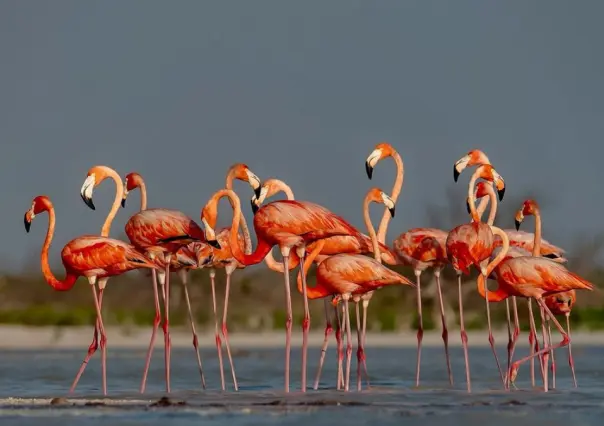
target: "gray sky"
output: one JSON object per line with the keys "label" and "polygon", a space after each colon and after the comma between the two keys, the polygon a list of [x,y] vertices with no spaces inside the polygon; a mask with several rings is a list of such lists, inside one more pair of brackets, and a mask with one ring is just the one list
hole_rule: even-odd
{"label": "gray sky", "polygon": [[[377,185],[390,192],[394,173],[392,161],[380,163],[370,183],[362,164],[377,142],[390,141],[406,161],[405,183],[389,233],[389,240],[411,227],[426,226],[425,203],[443,197],[452,182],[452,163],[471,148],[482,148],[506,180],[509,194],[532,190],[545,192],[549,200],[543,212],[546,239],[562,245],[571,241],[574,233],[601,230],[603,202],[597,184],[603,180],[604,62],[602,53],[604,1],[378,1],[143,1],[4,1],[0,2],[0,118],[3,239],[0,255],[3,265],[18,269],[39,250],[47,224],[46,216],[37,219],[29,236],[23,229],[22,218],[34,195],[49,194],[57,210],[57,230],[51,255],[58,263],[61,247],[74,236],[98,233],[116,189],[108,182],[96,191],[94,213],[83,204],[78,193],[89,167],[105,163],[123,175],[138,170],[148,182],[150,207],[178,208],[198,221],[200,209],[212,192],[222,187],[226,170],[234,162],[245,162],[262,179],[274,176],[289,182],[298,198],[323,204],[361,228],[361,201],[369,186]],[[119,236],[128,217],[136,211],[139,199],[137,194],[115,220],[111,235]],[[248,218],[251,189],[237,184]],[[459,185],[467,185],[469,176],[464,174]]]}

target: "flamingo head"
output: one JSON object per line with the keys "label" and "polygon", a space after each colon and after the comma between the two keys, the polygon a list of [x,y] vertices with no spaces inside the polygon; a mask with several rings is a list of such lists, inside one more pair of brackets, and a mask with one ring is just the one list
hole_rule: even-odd
{"label": "flamingo head", "polygon": [[131,172],[125,176],[124,184],[123,197],[121,202],[121,206],[125,208],[126,202],[127,197],[129,192],[144,185],[144,182],[142,177],[139,173],[135,172]]}
{"label": "flamingo head", "polygon": [[395,214],[395,204],[391,197],[384,192],[378,188],[371,188],[368,192],[365,198],[366,202],[374,202],[384,204],[388,209],[392,218]]}
{"label": "flamingo head", "polygon": [[262,204],[265,200],[268,194],[270,185],[268,181],[266,181],[262,186],[259,191],[259,195],[254,194],[251,198],[251,207],[254,215],[256,213]]}
{"label": "flamingo head", "polygon": [[373,179],[372,178],[373,169],[378,162],[384,158],[388,157],[393,155],[396,151],[388,142],[383,142],[376,145],[374,149],[371,153],[367,158],[365,164],[366,172],[369,179]]}
{"label": "flamingo head", "polygon": [[516,213],[515,218],[515,222],[516,230],[519,230],[521,224],[526,216],[532,215],[536,215],[539,211],[539,207],[536,201],[531,199],[529,199],[524,201],[522,207]]}
{"label": "flamingo head", "polygon": [[470,151],[464,156],[457,161],[454,165],[454,181],[457,182],[459,176],[463,171],[466,167],[484,164],[490,164],[490,160],[481,150],[475,149]]}
{"label": "flamingo head", "polygon": [[31,224],[35,216],[45,211],[48,211],[52,209],[52,204],[49,198],[44,195],[40,195],[33,199],[31,207],[26,212],[24,216],[24,224],[26,232],[30,231]]}
{"label": "flamingo head", "polygon": [[211,203],[209,203],[201,210],[201,220],[204,227],[204,231],[207,244],[217,249],[221,249],[221,246],[217,240],[216,235],[214,228],[210,225],[209,220],[212,220],[212,224],[216,222],[216,216],[210,213],[210,207]]}
{"label": "flamingo head", "polygon": [[252,172],[246,164],[242,163],[236,163],[229,168],[228,176],[232,176],[236,179],[247,182],[253,188],[254,194],[258,197],[260,196],[261,182],[257,175]]}
{"label": "flamingo head", "polygon": [[111,175],[115,176],[116,174],[114,170],[106,166],[98,165],[89,169],[87,176],[81,188],[81,195],[82,199],[87,206],[93,210],[95,210],[95,207],[92,198],[94,188],[104,181],[107,178]]}
{"label": "flamingo head", "polygon": [[[476,187],[474,195],[475,199],[479,199],[489,195],[490,185],[483,181],[479,181]],[[470,203],[470,199],[466,197],[466,205],[468,213],[469,214],[471,214]]]}
{"label": "flamingo head", "polygon": [[550,310],[555,314],[561,314],[568,315],[571,311],[574,304],[575,299],[575,295],[574,290],[569,291],[561,293],[554,294],[544,298],[544,301]]}
{"label": "flamingo head", "polygon": [[478,177],[486,180],[490,182],[494,182],[497,190],[498,194],[499,201],[502,201],[504,197],[506,187],[505,186],[505,182],[501,175],[489,164],[482,164],[477,168]]}

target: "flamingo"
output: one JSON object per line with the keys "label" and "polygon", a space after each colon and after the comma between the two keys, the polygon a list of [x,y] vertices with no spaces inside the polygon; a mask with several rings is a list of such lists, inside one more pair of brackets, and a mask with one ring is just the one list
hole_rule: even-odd
{"label": "flamingo", "polygon": [[[103,395],[107,395],[106,371],[106,336],[102,318],[100,300],[109,277],[120,275],[128,271],[141,268],[155,269],[157,267],[132,246],[121,241],[103,236],[86,235],[78,237],[68,242],[61,251],[61,259],[67,274],[63,280],[58,279],[52,272],[49,263],[49,249],[53,238],[55,226],[55,211],[51,201],[47,196],[41,195],[34,198],[30,209],[26,211],[24,218],[25,229],[28,233],[34,218],[43,212],[47,212],[49,217],[47,232],[41,253],[41,265],[44,278],[56,291],[67,291],[71,289],[79,277],[83,276],[87,278],[91,286],[97,317],[96,322],[100,335]],[[74,390],[81,373],[78,373],[70,391]],[[98,283],[99,290],[98,296],[95,287]],[[103,175],[99,172],[99,179],[104,179]],[[103,168],[96,171],[102,172]]]}
{"label": "flamingo", "polygon": [[[219,334],[215,292],[215,268],[224,268],[227,276],[223,314],[222,332],[230,365],[235,392],[238,390],[238,386],[228,338],[228,332],[226,324],[226,317],[231,275],[234,270],[240,267],[231,256],[225,256],[231,252],[223,247],[213,254],[213,261],[203,265],[210,268],[210,276],[212,292],[216,342],[219,364],[222,390],[225,390],[224,370],[221,347],[222,343]],[[232,189],[235,179],[247,182],[256,193],[260,194],[260,180],[244,163],[236,163],[229,168],[226,178],[226,188]],[[141,211],[146,210],[147,206],[147,195],[145,182],[139,173],[132,173],[126,175],[124,195],[122,202],[124,208],[128,192],[140,187],[141,195]],[[189,313],[190,321],[193,332],[193,344],[198,360],[199,371],[202,376],[202,385],[205,390],[205,381],[203,377],[198,347],[198,342],[188,295],[186,269],[180,275],[184,290]],[[241,225],[244,241],[245,252],[249,254],[251,250],[251,239],[245,218],[242,218]],[[227,242],[227,239],[223,239],[219,242]]]}
{"label": "flamingo", "polygon": [[[500,200],[503,199],[505,191],[505,183],[503,179],[491,165],[480,165],[472,176],[468,189],[468,196],[471,200],[470,205],[473,222],[455,227],[448,235],[446,241],[446,250],[447,256],[458,276],[458,286],[460,319],[461,337],[466,367],[467,392],[471,392],[471,388],[467,341],[463,316],[463,306],[461,284],[461,273],[469,274],[469,268],[472,264],[484,273],[484,267],[481,263],[490,256],[493,249],[494,236],[490,226],[480,221],[477,214],[473,198],[473,190],[476,180],[480,178],[496,183]],[[499,367],[498,361],[494,347],[494,340],[492,336],[490,321],[490,312],[487,305],[487,316],[489,331],[489,339]],[[501,378],[503,382],[503,375],[499,366]]]}
{"label": "flamingo", "polygon": [[[205,238],[203,231],[193,220],[180,211],[154,208],[141,211],[132,216],[126,224],[125,231],[131,243],[156,265],[161,266],[164,270],[152,270],[153,285],[156,304],[156,313],[140,390],[142,394],[145,389],[147,376],[156,333],[160,321],[159,300],[157,289],[157,280],[162,286],[162,293],[164,301],[164,321],[163,325],[165,348],[165,366],[166,392],[170,393],[170,358],[171,346],[169,330],[169,278],[170,264],[173,256],[180,248],[192,242],[204,242]],[[95,178],[95,173],[89,173],[81,189],[82,198],[89,207],[95,209],[92,200],[93,190],[101,181]],[[122,188],[118,188],[119,198],[123,199]],[[208,243],[214,247],[219,248],[218,242]]]}
{"label": "flamingo", "polygon": [[[542,223],[539,204],[534,200],[531,199],[524,201],[522,208],[517,211],[515,217],[515,225],[518,230],[525,217],[531,215],[535,217],[535,229],[532,255],[537,256],[540,252],[541,245],[543,241],[541,237],[542,231]],[[562,294],[546,297],[544,300],[547,306],[552,310],[562,313],[566,316],[568,333],[570,333],[570,321],[569,317],[571,308],[570,303],[574,304],[575,298],[574,292],[571,294]],[[569,364],[572,374],[574,383],[576,388],[576,381],[570,341],[568,346],[569,356]],[[552,353],[553,384],[555,388],[555,372],[553,352]],[[546,375],[548,374],[546,362],[545,369],[542,365],[543,374]],[[566,309],[562,304],[568,301]],[[551,336],[551,331],[548,330],[548,336]],[[550,328],[549,321],[548,322],[548,328]],[[533,362],[534,358],[530,360]]]}
{"label": "flamingo", "polygon": [[[374,259],[360,254],[339,254],[328,257],[318,264],[316,273],[317,285],[313,288],[307,288],[308,297],[312,299],[335,295],[341,297],[344,303],[343,313],[345,321],[345,330],[347,334],[347,360],[345,386],[345,391],[349,391],[351,355],[352,349],[348,302],[350,298],[357,296],[357,307],[363,295],[387,285],[405,285],[414,286],[414,284],[405,277],[382,265],[378,240],[369,215],[369,203],[374,202],[384,204],[392,216],[394,216],[395,208],[394,200],[378,188],[373,188],[368,191],[363,203],[364,220],[372,239]],[[321,250],[320,246],[325,242],[322,239],[304,262],[304,274],[308,271],[315,257]],[[298,290],[303,292],[302,273],[298,273]],[[358,343],[362,344],[362,337],[360,325],[357,320],[357,327]],[[357,378],[357,386],[360,390],[360,369],[358,369]]]}
{"label": "flamingo", "polygon": [[[557,345],[545,344],[544,348],[514,362],[510,368],[509,377],[510,382],[514,382],[519,365],[537,356],[548,353],[552,350],[569,344],[571,339],[544,302],[543,298],[558,293],[574,290],[593,290],[593,284],[566,269],[563,265],[550,259],[536,256],[525,256],[510,258],[504,261],[505,253],[509,246],[506,233],[502,232],[501,236],[504,243],[504,247],[495,259],[489,263],[484,274],[479,275],[477,284],[479,293],[488,302],[499,302],[513,295],[517,297],[534,298],[540,307],[542,316],[542,331],[545,343],[547,342],[545,326],[545,314],[552,320],[562,336],[562,341]],[[495,269],[498,286],[497,290],[487,292],[485,280]],[[544,391],[548,392],[548,375],[544,374]],[[543,363],[547,366],[547,360]]]}
{"label": "flamingo", "polygon": [[[287,313],[286,326],[285,387],[285,392],[289,392],[289,376],[292,312],[289,279],[289,261],[290,253],[293,247],[300,259],[304,258],[305,246],[324,238],[340,235],[353,235],[358,236],[359,232],[345,220],[323,207],[310,202],[287,200],[273,201],[261,207],[254,216],[254,228],[259,243],[252,254],[243,254],[238,244],[237,233],[241,215],[240,199],[232,190],[224,189],[214,194],[202,210],[201,217],[208,241],[216,241],[215,228],[217,203],[222,197],[228,197],[233,205],[234,213],[231,228],[230,243],[233,257],[244,266],[260,263],[275,245],[279,246],[283,259]],[[306,279],[303,273],[304,307],[302,357],[302,375],[301,386],[302,392],[306,392],[306,361],[310,316],[306,294]]]}
{"label": "flamingo", "polygon": [[[567,323],[567,332],[570,337],[570,314],[576,300],[576,293],[574,289],[569,291],[545,297],[544,298],[544,302],[554,315],[564,315]],[[574,387],[576,388],[577,384],[574,367],[570,341],[568,347],[568,360],[572,375]],[[556,388],[556,368],[554,356],[554,352],[552,349],[552,388]],[[551,327],[548,320],[548,338],[551,342]]]}
{"label": "flamingo", "polygon": [[[322,240],[320,252],[315,257],[315,262],[318,264],[328,256],[341,253],[358,254],[369,254],[373,252],[373,246],[370,237],[359,232],[358,235],[333,236]],[[254,214],[266,199],[274,196],[280,192],[284,192],[288,200],[294,200],[294,194],[291,188],[283,181],[272,178],[264,181],[260,193],[260,197],[252,196],[251,203]],[[323,364],[327,349],[329,337],[333,329],[331,323],[329,312],[330,308],[329,303],[325,298],[325,308],[326,326],[319,364],[317,371],[313,388],[318,389]],[[395,255],[383,242],[379,243],[382,260],[389,265],[398,264]],[[275,261],[271,251],[264,259],[269,268],[278,272],[283,272],[283,267]],[[343,355],[341,344],[340,330],[338,325],[336,332],[336,340],[338,344],[338,377],[340,376]],[[366,361],[364,353],[364,344],[360,344],[357,353],[357,361],[363,365],[366,376],[367,372]],[[371,293],[365,293],[363,297],[364,313],[362,339],[364,343],[366,323],[366,310]],[[294,269],[299,264],[299,259],[293,252],[289,268]],[[306,251],[307,256],[319,242],[308,244]],[[340,388],[340,382],[338,378],[338,388]]]}
{"label": "flamingo", "polygon": [[[497,210],[497,202],[495,193],[491,185],[486,184],[486,182],[479,182],[476,187],[475,198],[481,198],[477,211],[480,219],[486,208],[490,201],[491,207],[487,224],[493,224]],[[508,253],[515,256],[522,255],[522,251],[532,251],[534,248],[534,242],[535,234],[533,234],[518,230],[506,229],[506,233],[510,241],[510,247],[515,248],[520,248],[525,250]],[[516,299],[512,296],[512,307],[514,315],[514,332],[512,333],[512,328],[510,314],[510,310],[506,309],[509,339],[508,344],[508,363],[507,367],[509,371],[511,361],[520,332]],[[544,240],[540,240],[541,242],[537,249],[539,253],[535,254],[553,259],[554,261],[562,263],[567,261],[560,255],[564,250]],[[536,337],[536,329],[532,312],[530,308],[530,332]],[[534,384],[534,357],[531,361],[531,377]],[[496,239],[495,243],[496,248],[500,243],[500,240]],[[538,343],[535,338],[536,346],[534,350],[538,350]],[[470,213],[469,200],[467,202],[468,210]]]}

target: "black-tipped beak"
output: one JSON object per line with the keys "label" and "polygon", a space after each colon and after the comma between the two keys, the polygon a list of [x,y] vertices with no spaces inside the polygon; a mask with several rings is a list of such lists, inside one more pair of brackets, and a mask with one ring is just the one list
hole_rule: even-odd
{"label": "black-tipped beak", "polygon": [[372,179],[373,167],[368,163],[370,162],[366,162],[365,165],[366,172],[369,179],[371,180]]}
{"label": "black-tipped beak", "polygon": [[93,202],[92,199],[87,198],[85,195],[81,194],[81,197],[84,202],[90,209],[95,210],[95,207]]}
{"label": "black-tipped beak", "polygon": [[517,231],[519,230],[521,222],[517,220],[515,220],[515,227]]}
{"label": "black-tipped beak", "polygon": [[457,182],[460,175],[460,173],[457,169],[455,164],[454,167],[454,174],[453,172],[454,181]]}
{"label": "black-tipped beak", "polygon": [[125,208],[126,204],[126,198],[122,198],[121,203],[121,207],[124,208]]}
{"label": "black-tipped beak", "polygon": [[466,205],[468,214],[471,214],[471,210],[470,203],[468,199],[466,199]]}
{"label": "black-tipped beak", "polygon": [[254,215],[255,213],[256,215],[256,211],[257,212],[259,208],[257,204],[252,200],[250,201],[251,203],[251,207]]}
{"label": "black-tipped beak", "polygon": [[211,246],[218,249],[221,249],[221,246],[217,240],[208,240],[207,243]]}
{"label": "black-tipped beak", "polygon": [[255,195],[258,199],[260,198],[262,186],[260,184],[258,187],[254,189],[254,193]]}
{"label": "black-tipped beak", "polygon": [[394,217],[395,215],[395,209],[397,208],[393,207],[391,208],[389,208],[389,210],[391,217]]}
{"label": "black-tipped beak", "polygon": [[26,232],[28,232],[30,231],[31,223],[27,218],[27,212],[24,217],[24,225]]}
{"label": "black-tipped beak", "polygon": [[505,187],[500,190],[498,190],[499,201],[502,201],[503,200],[506,188]]}

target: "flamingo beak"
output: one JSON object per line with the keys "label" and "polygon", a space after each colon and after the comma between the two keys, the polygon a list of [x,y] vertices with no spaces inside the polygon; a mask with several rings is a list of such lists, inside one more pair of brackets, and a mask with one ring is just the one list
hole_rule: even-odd
{"label": "flamingo beak", "polygon": [[517,231],[519,230],[521,222],[519,220],[515,219],[515,227]]}
{"label": "flamingo beak", "polygon": [[208,240],[207,243],[211,246],[218,249],[221,249],[221,246],[217,240]]}
{"label": "flamingo beak", "polygon": [[468,214],[471,214],[471,210],[470,203],[468,199],[466,199],[466,206]]}
{"label": "flamingo beak", "polygon": [[26,232],[28,232],[29,233],[31,225],[31,221],[28,220],[27,213],[25,213],[24,218],[24,224]]}
{"label": "flamingo beak", "polygon": [[391,208],[389,208],[389,211],[392,218],[395,216],[395,208],[394,206]]}
{"label": "flamingo beak", "polygon": [[121,203],[121,207],[124,208],[125,208],[126,204],[126,198],[122,198]]}
{"label": "flamingo beak", "polygon": [[251,207],[254,215],[258,211],[259,207],[254,201],[254,200],[249,201],[251,202]]}
{"label": "flamingo beak", "polygon": [[460,173],[457,169],[457,164],[455,164],[454,167],[454,174],[453,172],[454,181],[457,182],[460,175]]}
{"label": "flamingo beak", "polygon": [[92,200],[92,196],[95,183],[95,178],[94,174],[87,176],[82,186],[80,194],[83,201],[90,209],[95,210],[94,204]]}
{"label": "flamingo beak", "polygon": [[499,202],[503,200],[506,188],[504,186],[502,189],[498,189]]}
{"label": "flamingo beak", "polygon": [[254,189],[254,193],[258,199],[260,197],[261,193],[262,186],[260,184],[258,187]]}
{"label": "flamingo beak", "polygon": [[365,163],[365,167],[367,175],[370,180],[372,179],[373,169],[373,168],[368,161]]}

